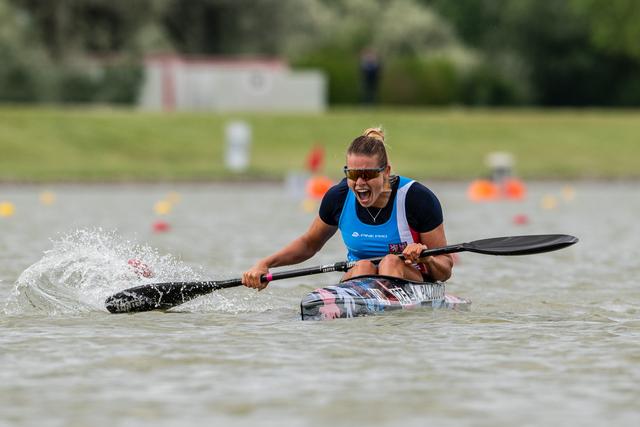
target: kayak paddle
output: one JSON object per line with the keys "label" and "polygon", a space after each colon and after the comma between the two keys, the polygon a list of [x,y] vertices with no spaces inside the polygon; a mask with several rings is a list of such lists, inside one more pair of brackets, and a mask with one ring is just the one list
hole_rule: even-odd
{"label": "kayak paddle", "polygon": [[[114,313],[141,312],[155,310],[166,310],[213,291],[242,285],[241,278],[218,281],[181,282],[173,282],[150,284],[143,285],[123,290],[107,298],[105,304],[108,311]],[[551,235],[531,235],[491,238],[437,248],[425,249],[421,254],[421,258],[431,256],[461,252],[465,251],[491,255],[502,255],[506,256],[534,254],[558,250],[576,243],[578,239],[574,236],[559,234]],[[328,272],[343,271],[345,272],[355,265],[355,261],[342,261],[337,263],[273,273],[263,275],[261,279],[265,282]],[[373,262],[379,262],[383,257],[369,259]]]}

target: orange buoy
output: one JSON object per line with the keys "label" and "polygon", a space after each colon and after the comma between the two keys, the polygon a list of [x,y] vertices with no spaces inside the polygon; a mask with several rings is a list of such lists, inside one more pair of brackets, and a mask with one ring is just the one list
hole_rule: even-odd
{"label": "orange buoy", "polygon": [[323,197],[326,192],[330,189],[333,183],[329,178],[322,176],[315,176],[310,178],[307,182],[306,187],[306,192],[308,196],[312,198],[319,199]]}
{"label": "orange buoy", "polygon": [[508,199],[515,200],[521,200],[525,198],[526,194],[526,186],[520,179],[510,177],[503,180],[502,185],[502,192],[504,197]]}
{"label": "orange buoy", "polygon": [[152,227],[154,232],[166,232],[170,230],[170,226],[167,222],[160,220],[158,220],[153,223]]}
{"label": "orange buoy", "polygon": [[470,200],[476,202],[483,201],[496,200],[499,196],[498,186],[490,180],[482,179],[478,179],[473,181],[468,188],[467,195]]}

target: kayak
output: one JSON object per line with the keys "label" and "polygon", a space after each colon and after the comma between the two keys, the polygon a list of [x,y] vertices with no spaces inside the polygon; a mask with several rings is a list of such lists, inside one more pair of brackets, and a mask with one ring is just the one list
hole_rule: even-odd
{"label": "kayak", "polygon": [[301,314],[302,320],[324,320],[340,318],[348,318],[378,314],[392,310],[413,309],[421,307],[457,309],[467,309],[471,301],[445,293],[445,284],[441,282],[418,282],[387,276],[359,276],[337,284],[316,289],[302,298],[301,305]]}

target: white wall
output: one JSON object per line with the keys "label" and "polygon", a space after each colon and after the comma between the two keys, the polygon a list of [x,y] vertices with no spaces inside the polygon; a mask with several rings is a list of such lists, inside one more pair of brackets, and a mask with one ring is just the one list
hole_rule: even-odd
{"label": "white wall", "polygon": [[327,83],[325,75],[318,71],[292,71],[283,63],[278,61],[216,60],[188,60],[177,57],[166,56],[147,59],[145,81],[141,94],[139,104],[142,108],[151,110],[242,111],[300,111],[317,112],[326,110]]}

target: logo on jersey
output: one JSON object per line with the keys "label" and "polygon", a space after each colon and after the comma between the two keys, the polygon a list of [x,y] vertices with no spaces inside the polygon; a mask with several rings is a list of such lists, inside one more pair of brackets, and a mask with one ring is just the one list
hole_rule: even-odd
{"label": "logo on jersey", "polygon": [[398,254],[398,253],[402,253],[403,251],[407,246],[407,242],[403,242],[399,243],[389,244],[389,253]]}
{"label": "logo on jersey", "polygon": [[356,238],[363,237],[361,238],[370,239],[387,239],[388,235],[386,234],[379,234],[359,233],[355,231],[351,234],[351,237]]}

